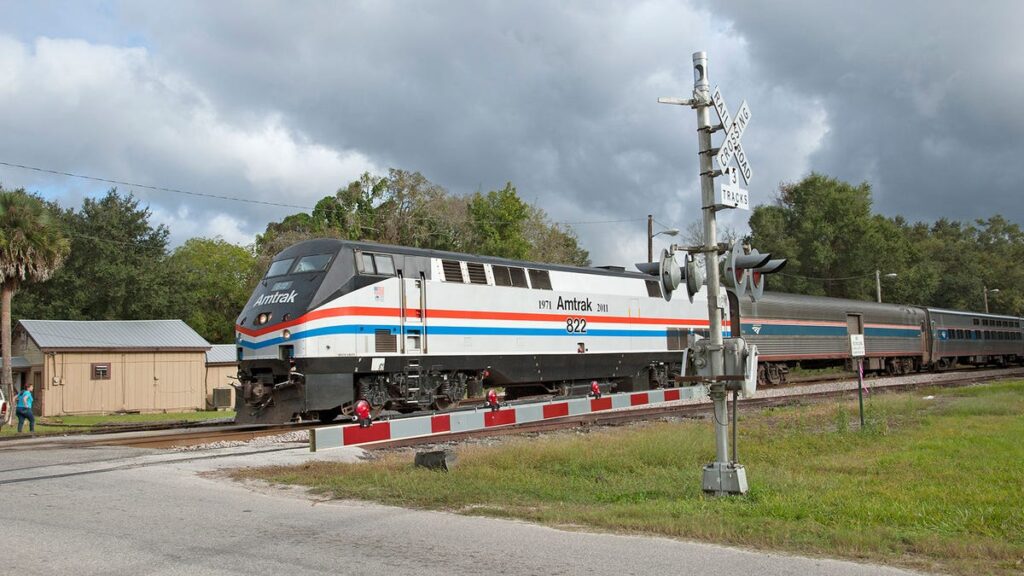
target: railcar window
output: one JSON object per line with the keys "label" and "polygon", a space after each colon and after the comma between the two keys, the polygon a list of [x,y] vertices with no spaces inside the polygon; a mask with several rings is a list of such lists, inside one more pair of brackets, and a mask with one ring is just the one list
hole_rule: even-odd
{"label": "railcar window", "polygon": [[985,326],[989,326],[989,320],[987,319],[983,319],[982,321],[982,325]]}
{"label": "railcar window", "polygon": [[984,339],[986,340],[990,340],[991,338],[991,331],[987,330],[985,330],[984,333]]}
{"label": "railcar window", "polygon": [[458,261],[448,260],[442,260],[442,265],[446,282],[454,282],[463,283],[464,281],[460,264]]}
{"label": "railcar window", "polygon": [[467,263],[467,270],[469,274],[470,282],[474,284],[487,284],[486,276],[483,264],[469,262],[471,263]]}
{"label": "railcar window", "polygon": [[332,255],[328,254],[324,254],[320,255],[307,256],[300,258],[294,268],[293,273],[312,272],[325,270],[332,259]]}
{"label": "railcar window", "polygon": [[974,318],[973,321],[973,325],[978,325],[980,324],[980,320],[978,318]]}
{"label": "railcar window", "polygon": [[510,267],[509,270],[513,287],[519,287],[528,288],[529,286],[526,279],[526,275],[524,269],[517,267]]}
{"label": "railcar window", "polygon": [[981,330],[975,330],[974,333],[974,338],[977,340],[981,340],[982,338]]}
{"label": "railcar window", "polygon": [[660,283],[654,280],[647,280],[646,285],[649,298],[650,297],[662,297]]}
{"label": "railcar window", "polygon": [[282,259],[284,260],[279,260],[272,263],[265,277],[270,277],[283,275],[287,273],[295,259]]}
{"label": "railcar window", "polygon": [[512,286],[512,281],[508,267],[496,265],[492,265],[492,270],[496,287],[497,286]]}
{"label": "railcar window", "polygon": [[956,331],[957,335],[957,339],[964,339],[964,330],[962,329],[957,329]]}

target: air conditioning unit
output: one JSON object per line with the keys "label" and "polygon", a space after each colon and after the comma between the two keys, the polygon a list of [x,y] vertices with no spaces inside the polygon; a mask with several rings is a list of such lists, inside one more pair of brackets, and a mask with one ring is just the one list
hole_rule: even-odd
{"label": "air conditioning unit", "polygon": [[213,388],[212,401],[213,407],[217,409],[224,408],[230,408],[233,406],[232,401],[232,388],[223,387],[223,388]]}

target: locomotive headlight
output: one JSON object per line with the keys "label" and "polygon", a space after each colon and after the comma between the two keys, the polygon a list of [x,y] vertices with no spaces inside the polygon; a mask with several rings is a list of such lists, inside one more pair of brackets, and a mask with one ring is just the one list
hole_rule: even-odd
{"label": "locomotive headlight", "polygon": [[282,332],[282,338],[286,340],[291,338],[291,334],[290,330],[286,329],[285,328]]}
{"label": "locomotive headlight", "polygon": [[256,322],[259,325],[263,325],[270,321],[271,317],[272,317],[271,313],[263,312],[258,315]]}

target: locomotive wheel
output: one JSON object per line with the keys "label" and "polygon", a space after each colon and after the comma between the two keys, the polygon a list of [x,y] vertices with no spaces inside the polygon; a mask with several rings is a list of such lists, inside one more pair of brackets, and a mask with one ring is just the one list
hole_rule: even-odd
{"label": "locomotive wheel", "polygon": [[465,397],[467,389],[467,378],[465,374],[461,373],[456,373],[451,375],[441,388],[440,395],[436,396],[434,401],[431,406],[435,409],[440,410],[444,410],[459,403]]}

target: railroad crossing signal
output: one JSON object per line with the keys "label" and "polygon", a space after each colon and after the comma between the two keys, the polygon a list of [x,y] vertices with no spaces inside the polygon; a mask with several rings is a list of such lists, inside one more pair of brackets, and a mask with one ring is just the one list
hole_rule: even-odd
{"label": "railroad crossing signal", "polygon": [[745,250],[742,240],[737,240],[725,258],[725,274],[733,285],[736,295],[741,298],[749,291],[752,300],[757,301],[762,297],[765,284],[765,275],[780,271],[786,265],[787,259],[772,259],[770,254],[762,253],[755,249]]}
{"label": "railroad crossing signal", "polygon": [[724,173],[728,168],[733,158],[735,158],[745,183],[749,185],[752,178],[752,170],[740,140],[751,118],[751,112],[746,101],[742,101],[739,111],[735,119],[732,118],[719,89],[717,85],[711,99],[722,126],[726,131],[726,137],[716,156],[716,160],[720,168]]}

